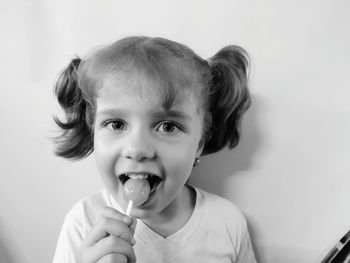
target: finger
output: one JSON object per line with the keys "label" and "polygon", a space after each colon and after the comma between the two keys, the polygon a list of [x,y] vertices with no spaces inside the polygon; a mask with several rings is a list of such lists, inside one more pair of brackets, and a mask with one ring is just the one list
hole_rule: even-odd
{"label": "finger", "polygon": [[132,219],[132,222],[129,226],[129,227],[131,231],[132,237],[134,235],[136,227],[137,221],[136,219]]}
{"label": "finger", "polygon": [[126,256],[121,254],[109,254],[101,259],[98,263],[128,263],[128,260]]}
{"label": "finger", "polygon": [[104,238],[109,235],[112,235],[120,238],[133,244],[135,243],[130,229],[124,222],[110,218],[106,217],[102,217],[98,222],[87,235],[85,240],[84,241],[85,246],[89,247],[92,246],[100,240]]}
{"label": "finger", "polygon": [[129,227],[133,236],[135,231],[137,220],[133,218],[131,218],[126,215],[121,213],[117,210],[113,208],[107,206],[103,208],[102,213],[104,216],[121,220],[126,223]]}
{"label": "finger", "polygon": [[132,219],[126,215],[111,207],[108,207],[106,206],[102,209],[101,214],[103,216],[113,218],[117,220],[123,221],[123,222],[129,226],[132,222]]}
{"label": "finger", "polygon": [[112,254],[120,254],[125,256],[130,262],[134,262],[136,261],[136,257],[134,253],[134,251],[130,243],[120,238],[118,238],[114,236],[108,236],[98,242],[87,251],[88,257],[92,262],[96,262],[106,256]]}

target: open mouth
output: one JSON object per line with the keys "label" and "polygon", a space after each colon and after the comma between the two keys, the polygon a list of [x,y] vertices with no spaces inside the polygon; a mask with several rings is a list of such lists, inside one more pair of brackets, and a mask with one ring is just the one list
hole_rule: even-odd
{"label": "open mouth", "polygon": [[124,185],[126,182],[127,181],[132,178],[133,179],[146,179],[148,182],[150,186],[151,191],[149,192],[151,193],[155,190],[162,180],[163,179],[158,176],[153,174],[148,173],[142,174],[124,173],[125,174],[121,174],[119,177],[120,182]]}

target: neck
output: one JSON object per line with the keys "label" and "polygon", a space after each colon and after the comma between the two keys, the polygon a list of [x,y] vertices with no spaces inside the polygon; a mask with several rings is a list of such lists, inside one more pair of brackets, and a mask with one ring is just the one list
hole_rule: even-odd
{"label": "neck", "polygon": [[196,195],[194,189],[190,187],[185,185],[178,195],[162,212],[157,215],[153,217],[141,220],[145,224],[155,232],[165,238],[171,235],[176,232],[184,226],[191,216],[193,212],[195,204]]}

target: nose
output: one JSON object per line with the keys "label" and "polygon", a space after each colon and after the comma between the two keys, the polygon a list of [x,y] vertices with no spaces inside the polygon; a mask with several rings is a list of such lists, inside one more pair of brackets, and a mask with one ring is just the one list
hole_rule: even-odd
{"label": "nose", "polygon": [[122,153],[123,157],[137,161],[143,161],[148,160],[154,158],[155,154],[154,144],[152,142],[150,135],[148,135],[144,133],[136,131],[134,131],[124,138],[124,146],[122,150]]}

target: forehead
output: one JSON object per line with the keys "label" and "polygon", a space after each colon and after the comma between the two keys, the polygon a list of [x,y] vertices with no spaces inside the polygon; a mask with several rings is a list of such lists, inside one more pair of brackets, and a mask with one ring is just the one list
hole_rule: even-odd
{"label": "forehead", "polygon": [[191,98],[191,102],[197,104],[198,96],[195,95],[198,91],[197,83],[194,81],[192,76],[186,75],[182,67],[176,64],[172,64],[173,69],[170,76],[166,74],[161,74],[161,72],[150,72],[147,70],[131,66],[129,66],[115,72],[106,75],[98,92],[97,97],[102,97],[105,99],[112,98],[116,95],[120,96],[125,94],[126,95],[137,96],[141,98],[150,100],[153,104],[166,110],[174,107]]}
{"label": "forehead", "polygon": [[[188,91],[181,91],[173,95],[169,95],[160,87],[158,83],[142,76],[133,77],[132,75],[124,73],[110,76],[104,79],[102,87],[99,91],[96,102],[99,109],[103,103],[106,107],[108,105],[111,107],[118,107],[118,104],[126,100],[130,100],[134,98],[140,100],[145,101],[153,107],[162,110],[168,110],[180,105],[185,102],[187,98],[191,97]],[[171,100],[168,96],[175,96]],[[190,103],[193,103],[192,99]]]}

